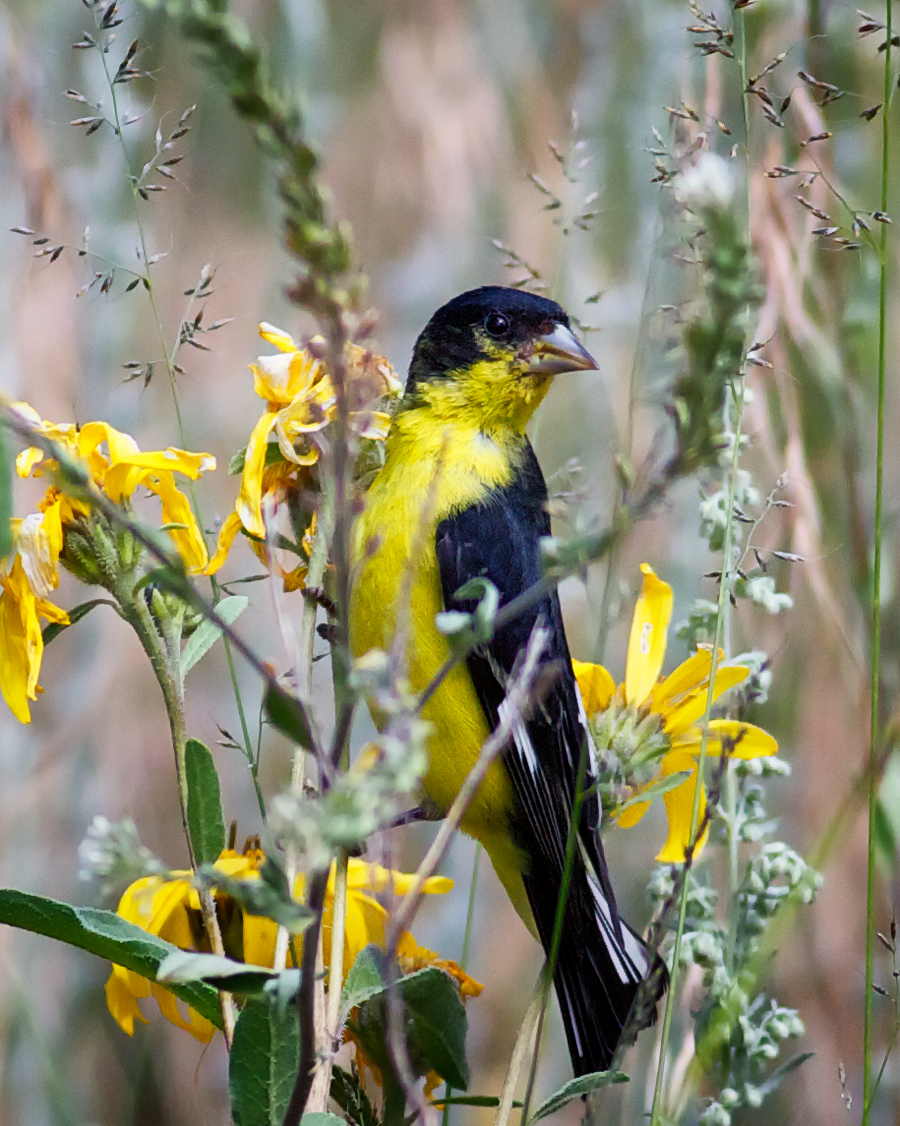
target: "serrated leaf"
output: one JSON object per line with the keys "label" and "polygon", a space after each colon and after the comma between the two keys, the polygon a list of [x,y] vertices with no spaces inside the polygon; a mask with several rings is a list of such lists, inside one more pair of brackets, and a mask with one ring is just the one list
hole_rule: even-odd
{"label": "serrated leaf", "polygon": [[[205,619],[189,637],[181,654],[181,674],[183,678],[209,650],[222,634],[221,627]],[[245,595],[231,595],[221,600],[216,606],[217,613],[227,625],[232,625],[246,608],[249,601]]]}
{"label": "serrated leaf", "polygon": [[12,553],[13,541],[11,524],[12,512],[13,457],[8,444],[6,427],[0,424],[0,560]]}
{"label": "serrated leaf", "polygon": [[264,706],[269,722],[296,744],[308,750],[313,750],[313,740],[306,710],[298,699],[276,684],[270,683],[264,699]]}
{"label": "serrated leaf", "polygon": [[272,969],[251,965],[213,954],[177,950],[166,957],[160,965],[157,974],[157,981],[165,984],[174,983],[181,984],[205,981],[235,993],[257,993],[262,991],[268,981],[277,976]]}
{"label": "serrated leaf", "polygon": [[225,848],[226,838],[218,774],[212,754],[203,743],[195,739],[188,739],[185,750],[185,769],[187,788],[187,812],[188,828],[195,858],[199,864],[214,863]]}
{"label": "serrated leaf", "polygon": [[[0,889],[0,922],[34,933],[47,936],[116,963],[154,982],[159,966],[169,954],[177,951],[176,947],[112,912],[96,908],[77,907],[54,900],[11,889]],[[221,1028],[221,1014],[218,991],[201,982],[171,986],[171,991],[217,1027]]]}
{"label": "serrated leaf", "polygon": [[609,1085],[628,1082],[630,1077],[620,1072],[603,1071],[591,1073],[578,1077],[565,1084],[538,1106],[529,1119],[529,1124],[538,1121],[561,1109],[574,1099]]}
{"label": "serrated leaf", "polygon": [[229,1085],[235,1126],[281,1126],[295,1080],[299,1059],[299,1035],[297,1017],[293,1010],[280,1014],[276,1007],[262,1000],[254,999],[246,1004],[237,1019],[229,1062]]}

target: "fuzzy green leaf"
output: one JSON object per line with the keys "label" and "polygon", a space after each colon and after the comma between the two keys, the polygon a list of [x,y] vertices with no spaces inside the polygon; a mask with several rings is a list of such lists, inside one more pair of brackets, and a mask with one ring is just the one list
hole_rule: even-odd
{"label": "fuzzy green leaf", "polygon": [[251,965],[218,955],[178,950],[168,955],[159,966],[156,980],[165,984],[173,983],[182,984],[190,982],[206,981],[220,988],[237,993],[260,993],[266,983],[277,975],[269,968]]}
{"label": "fuzzy green leaf", "polygon": [[[100,909],[79,907],[12,889],[0,889],[0,922],[34,933],[48,936],[114,962],[154,982],[160,963],[170,954],[177,951],[176,947],[110,911]],[[221,1027],[221,1014],[217,990],[203,983],[172,984],[171,991],[217,1027]]]}
{"label": "fuzzy green leaf", "polygon": [[[204,620],[189,637],[181,654],[180,664],[182,678],[186,675],[212,647],[222,634],[221,627],[208,620]],[[217,613],[227,625],[232,625],[247,607],[249,601],[247,597],[242,595],[232,595],[221,599],[216,606]]]}
{"label": "fuzzy green leaf", "polygon": [[299,1033],[296,1013],[290,1010],[281,1014],[276,1006],[255,998],[246,1004],[237,1020],[229,1063],[229,1085],[235,1126],[281,1126],[295,1080],[299,1059]]}
{"label": "fuzzy green leaf", "polygon": [[538,1121],[561,1109],[574,1099],[609,1085],[627,1082],[630,1078],[621,1072],[603,1071],[591,1073],[577,1077],[565,1084],[538,1106],[529,1119],[529,1124]]}
{"label": "fuzzy green leaf", "polygon": [[330,1112],[311,1112],[302,1116],[301,1122],[300,1126],[346,1126],[345,1120]]}
{"label": "fuzzy green leaf", "polygon": [[370,944],[360,951],[347,974],[342,993],[342,1011],[345,1017],[354,1008],[385,990],[384,981],[382,974],[383,954],[377,946]]}
{"label": "fuzzy green leaf", "polygon": [[411,1052],[453,1087],[466,1091],[469,1081],[469,1070],[465,1053],[467,1026],[465,1010],[456,985],[449,975],[437,968],[430,968],[401,980],[400,989],[406,1013],[407,1035]]}
{"label": "fuzzy green leaf", "polygon": [[203,743],[195,739],[189,739],[186,744],[185,755],[185,770],[188,794],[187,801],[187,821],[192,847],[198,864],[213,863],[225,848],[226,839],[219,780],[212,753]]}

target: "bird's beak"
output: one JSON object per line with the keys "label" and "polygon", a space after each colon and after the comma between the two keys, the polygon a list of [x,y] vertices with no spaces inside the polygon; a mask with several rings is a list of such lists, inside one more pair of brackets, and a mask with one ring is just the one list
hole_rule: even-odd
{"label": "bird's beak", "polygon": [[594,369],[598,368],[596,361],[577,339],[569,328],[561,324],[556,324],[551,332],[539,337],[534,341],[533,352],[528,370],[529,374],[544,375],[553,375],[565,372]]}

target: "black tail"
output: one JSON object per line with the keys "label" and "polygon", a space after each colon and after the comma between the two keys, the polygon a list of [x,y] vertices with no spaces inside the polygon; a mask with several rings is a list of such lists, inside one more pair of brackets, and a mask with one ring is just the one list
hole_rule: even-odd
{"label": "black tail", "polygon": [[[576,852],[563,914],[560,943],[554,973],[554,983],[561,1011],[575,1076],[610,1069],[620,1041],[630,1043],[639,1031],[656,1021],[656,1004],[667,984],[665,965],[619,917],[599,841],[595,844],[596,875],[589,871],[580,849]],[[554,879],[532,856],[532,867],[523,880],[545,952],[550,957],[559,896],[559,875]]]}

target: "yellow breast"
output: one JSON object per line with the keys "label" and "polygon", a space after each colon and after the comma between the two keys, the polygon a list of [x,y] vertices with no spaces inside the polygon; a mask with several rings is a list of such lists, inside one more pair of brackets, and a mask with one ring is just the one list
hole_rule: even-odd
{"label": "yellow breast", "polygon": [[[355,573],[351,611],[351,646],[355,657],[372,648],[391,649],[397,629],[405,629],[408,679],[414,692],[424,691],[449,656],[449,646],[434,626],[435,615],[443,609],[440,579],[435,551],[435,532],[442,518],[483,500],[493,488],[507,484],[515,471],[515,451],[500,445],[473,428],[443,425],[402,415],[395,422],[388,444],[386,463],[369,491],[366,507],[354,530]],[[456,667],[424,707],[423,716],[435,726],[429,741],[429,765],[424,782],[425,795],[441,811],[446,811],[475,762],[489,730],[465,664]],[[504,834],[512,790],[504,768],[496,763],[469,808],[462,828],[485,843],[496,833]],[[409,613],[399,614],[405,593],[409,594]]]}

